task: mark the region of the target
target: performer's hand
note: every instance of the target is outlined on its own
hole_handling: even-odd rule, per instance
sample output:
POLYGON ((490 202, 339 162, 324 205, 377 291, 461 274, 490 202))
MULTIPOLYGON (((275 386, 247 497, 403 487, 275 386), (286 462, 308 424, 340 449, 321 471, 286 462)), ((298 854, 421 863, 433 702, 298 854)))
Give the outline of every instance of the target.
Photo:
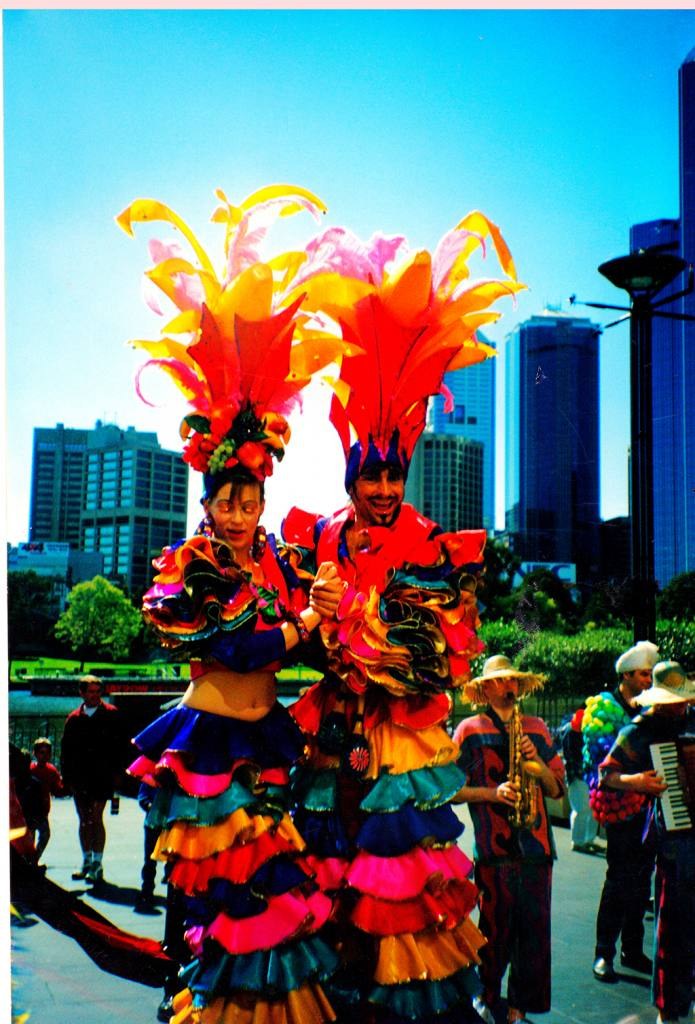
POLYGON ((636 783, 635 787, 637 791, 652 796, 658 796, 665 791, 668 787, 664 779, 653 769, 636 774, 634 777, 636 783))
POLYGON ((322 563, 310 591, 310 607, 323 618, 334 618, 343 595, 347 584, 338 575, 336 566, 332 563, 322 563))
POLYGON ((512 807, 516 801, 518 793, 518 787, 512 781, 507 780, 498 785, 494 792, 496 801, 512 807))
POLYGON ((336 563, 329 561, 324 561, 319 566, 315 577, 315 581, 331 580, 332 579, 339 578, 339 571, 336 563))

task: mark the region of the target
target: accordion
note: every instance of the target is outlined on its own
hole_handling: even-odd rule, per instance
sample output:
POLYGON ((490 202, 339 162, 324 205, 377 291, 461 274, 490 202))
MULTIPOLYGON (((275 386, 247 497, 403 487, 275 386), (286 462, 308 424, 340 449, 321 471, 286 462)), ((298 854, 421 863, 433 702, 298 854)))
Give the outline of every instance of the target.
POLYGON ((667 832, 678 832, 695 828, 695 737, 680 737, 674 741, 650 745, 653 764, 658 773, 663 776, 669 788, 659 798, 664 821, 667 832))

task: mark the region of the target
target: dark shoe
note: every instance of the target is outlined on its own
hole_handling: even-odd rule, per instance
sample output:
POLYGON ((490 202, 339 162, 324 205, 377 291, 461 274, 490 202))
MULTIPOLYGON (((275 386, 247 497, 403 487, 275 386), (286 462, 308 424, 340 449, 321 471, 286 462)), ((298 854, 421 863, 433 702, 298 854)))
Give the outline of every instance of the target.
POLYGON ((156 906, 154 897, 141 894, 136 898, 133 908, 134 912, 140 914, 144 915, 159 916, 161 913, 160 909, 156 906))
POLYGON ((72 873, 71 878, 74 880, 81 880, 87 878, 89 867, 88 865, 83 865, 82 868, 72 873))
POLYGON ((168 1024, 173 1014, 173 997, 169 996, 164 998, 160 1003, 157 1010, 157 1020, 163 1024, 168 1024))
POLYGON ((622 966, 640 973, 651 975, 652 971, 652 962, 645 954, 641 952, 633 954, 627 954, 621 951, 620 958, 620 962, 622 966))
POLYGON ((599 956, 595 961, 593 965, 593 975, 599 981, 612 983, 617 981, 617 975, 614 969, 612 961, 599 956))

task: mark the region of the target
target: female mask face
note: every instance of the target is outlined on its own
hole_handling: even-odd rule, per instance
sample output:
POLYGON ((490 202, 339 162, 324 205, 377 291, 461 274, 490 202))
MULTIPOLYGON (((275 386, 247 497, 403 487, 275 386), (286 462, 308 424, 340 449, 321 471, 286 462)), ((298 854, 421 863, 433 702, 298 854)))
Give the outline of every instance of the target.
POLYGON ((227 482, 220 489, 204 506, 207 513, 212 519, 215 536, 229 545, 240 563, 245 564, 254 540, 254 535, 264 508, 264 502, 261 497, 260 485, 255 483, 234 484, 227 482))

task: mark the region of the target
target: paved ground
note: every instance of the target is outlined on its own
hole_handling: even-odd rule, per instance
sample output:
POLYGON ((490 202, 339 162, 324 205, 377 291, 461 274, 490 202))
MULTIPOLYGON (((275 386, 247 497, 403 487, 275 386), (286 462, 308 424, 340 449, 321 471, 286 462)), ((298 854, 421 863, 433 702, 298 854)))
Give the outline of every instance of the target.
MULTIPOLYGON (((625 971, 615 986, 596 983, 591 972, 596 907, 605 870, 604 858, 572 852, 566 828, 555 828, 559 857, 555 870, 553 900, 553 1010, 536 1018, 538 1024, 654 1024, 656 1012, 650 1005, 647 979, 625 971)), ((29 1024, 113 1024, 153 1024, 161 991, 115 977, 99 969, 74 942, 40 921, 28 927, 11 926, 14 1013, 29 1012, 29 1024)), ((52 815, 52 838, 44 858, 50 879, 69 890, 85 893, 85 900, 112 922, 129 931, 160 939, 164 917, 136 915, 132 907, 138 890, 142 842, 142 813, 133 799, 121 798, 121 812, 118 817, 107 816, 108 841, 104 864, 108 883, 100 900, 88 895, 81 882, 71 881, 70 874, 80 863, 76 817, 71 800, 55 800, 52 815)), ((470 855, 471 828, 469 824, 461 844, 470 855)), ((652 923, 648 920, 645 950, 650 953, 652 923)), ((157 894, 163 908, 164 887, 158 884, 157 894)), ((10 1020, 9 1008, 1 1019, 10 1020)))

